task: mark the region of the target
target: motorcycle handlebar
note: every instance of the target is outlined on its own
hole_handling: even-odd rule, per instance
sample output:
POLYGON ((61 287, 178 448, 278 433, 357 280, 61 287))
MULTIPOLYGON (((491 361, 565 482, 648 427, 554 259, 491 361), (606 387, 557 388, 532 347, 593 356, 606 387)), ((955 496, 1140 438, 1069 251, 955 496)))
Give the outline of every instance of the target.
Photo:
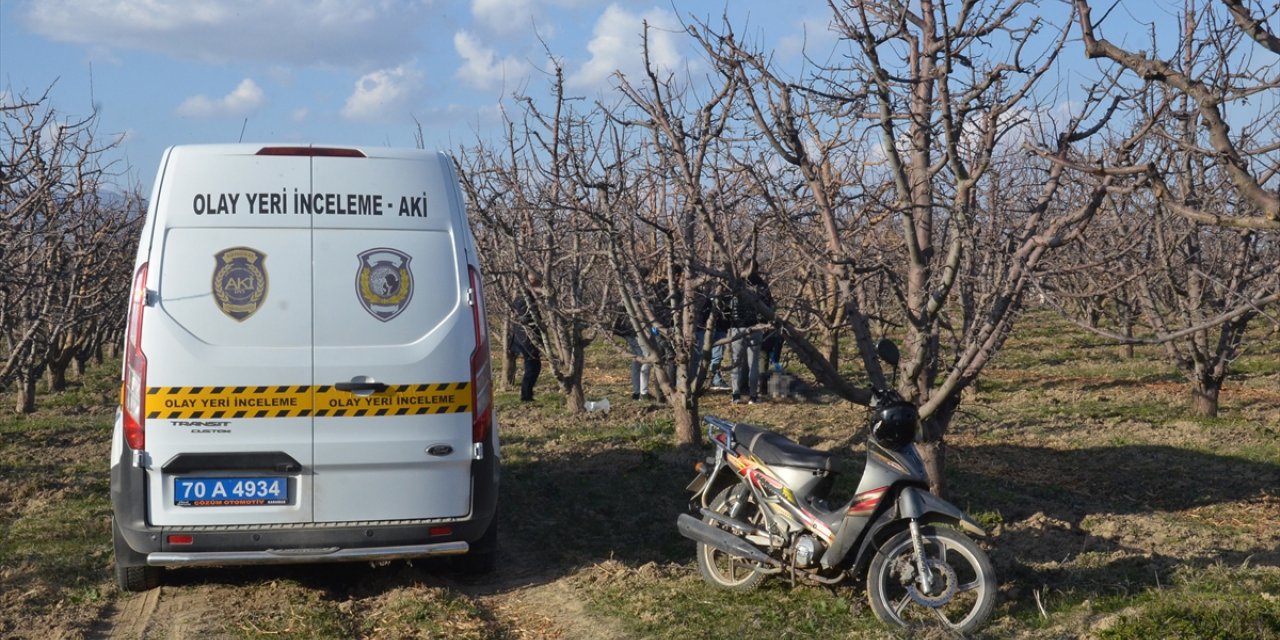
POLYGON ((901 395, 895 390, 891 388, 881 388, 874 385, 869 387, 871 397, 868 406, 873 408, 893 404, 905 402, 901 395))

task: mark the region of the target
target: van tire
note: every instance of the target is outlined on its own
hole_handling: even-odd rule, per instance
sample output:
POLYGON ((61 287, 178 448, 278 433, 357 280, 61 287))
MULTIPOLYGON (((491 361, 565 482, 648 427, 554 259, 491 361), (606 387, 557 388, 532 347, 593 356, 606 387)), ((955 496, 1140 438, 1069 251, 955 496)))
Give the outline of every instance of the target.
POLYGON ((113 541, 115 549, 114 567, 117 585, 122 591, 131 592, 147 591, 160 586, 162 568, 145 565, 145 558, 128 548, 119 531, 118 527, 113 519, 112 525, 113 541))
POLYGON ((126 566, 116 563, 115 568, 117 584, 121 590, 129 592, 140 592, 150 590, 160 586, 160 569, 156 567, 144 566, 126 566))
POLYGON ((458 572, 470 575, 481 575, 490 573, 496 568, 498 551, 497 536, 497 520, 495 517, 483 535, 470 545, 470 551, 466 554, 452 558, 452 568, 458 572))

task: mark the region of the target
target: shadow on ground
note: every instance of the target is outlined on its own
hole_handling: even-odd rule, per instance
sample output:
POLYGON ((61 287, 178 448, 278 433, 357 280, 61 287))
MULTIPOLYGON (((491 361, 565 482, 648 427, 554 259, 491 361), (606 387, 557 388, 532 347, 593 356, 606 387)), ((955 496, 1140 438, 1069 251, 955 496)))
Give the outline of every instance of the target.
MULTIPOLYGON (((1029 592, 1046 584, 1065 585, 1086 597, 1154 586, 1175 566, 1200 566, 1218 562, 1280 562, 1273 540, 1256 539, 1256 548, 1202 548, 1191 556, 1119 535, 1098 535, 1084 524, 1089 517, 1141 517, 1257 498, 1265 499, 1280 486, 1280 466, 1164 446, 1143 445, 1064 450, 1028 446, 996 445, 954 448, 949 498, 965 510, 999 513, 1004 523, 989 544, 1013 612, 1034 607, 1029 592), (1101 558, 1091 567, 1067 566, 1085 552, 1101 558)), ((556 581, 579 570, 610 559, 635 567, 648 563, 692 565, 694 544, 678 535, 673 522, 687 506, 686 490, 698 452, 673 449, 648 450, 615 444, 584 454, 591 446, 575 447, 556 457, 505 465, 500 508, 501 563, 494 573, 479 578, 455 574, 443 562, 395 563, 373 568, 363 564, 272 568, 210 569, 168 572, 167 585, 215 584, 242 585, 290 579, 322 592, 325 598, 336 601, 370 597, 421 581, 475 596, 492 595, 556 581)))

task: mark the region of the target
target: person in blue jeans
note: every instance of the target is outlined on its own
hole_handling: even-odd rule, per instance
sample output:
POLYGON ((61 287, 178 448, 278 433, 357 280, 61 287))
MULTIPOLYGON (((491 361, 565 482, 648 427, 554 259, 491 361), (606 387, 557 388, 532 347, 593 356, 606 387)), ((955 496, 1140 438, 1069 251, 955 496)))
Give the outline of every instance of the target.
POLYGON ((723 378, 721 366, 724 356, 727 331, 724 313, 718 299, 710 296, 704 291, 698 291, 694 313, 695 339, 692 351, 692 370, 696 388, 701 388, 706 378, 706 369, 701 368, 709 324, 711 333, 709 369, 713 373, 710 385, 711 390, 729 390, 723 378))
POLYGON ((613 334, 624 339, 632 356, 630 365, 631 383, 631 396, 633 400, 649 400, 653 398, 649 391, 649 378, 652 367, 649 356, 638 338, 625 309, 618 309, 612 328, 613 334))

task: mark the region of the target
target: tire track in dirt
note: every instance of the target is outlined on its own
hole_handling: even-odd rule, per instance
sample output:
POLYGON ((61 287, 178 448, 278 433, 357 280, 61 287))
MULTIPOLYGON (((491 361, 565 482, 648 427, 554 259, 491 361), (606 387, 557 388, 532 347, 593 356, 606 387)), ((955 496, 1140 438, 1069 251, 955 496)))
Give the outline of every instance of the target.
POLYGON ((93 640, 186 640, 190 638, 222 638, 222 631, 217 625, 218 617, 212 614, 216 607, 210 601, 207 593, 195 592, 161 586, 145 592, 124 597, 111 607, 87 637, 93 640))
POLYGON ((157 587, 141 593, 133 594, 116 602, 104 612, 104 616, 92 629, 89 636, 92 640, 126 639, 142 638, 157 608, 160 598, 161 587, 157 587))

